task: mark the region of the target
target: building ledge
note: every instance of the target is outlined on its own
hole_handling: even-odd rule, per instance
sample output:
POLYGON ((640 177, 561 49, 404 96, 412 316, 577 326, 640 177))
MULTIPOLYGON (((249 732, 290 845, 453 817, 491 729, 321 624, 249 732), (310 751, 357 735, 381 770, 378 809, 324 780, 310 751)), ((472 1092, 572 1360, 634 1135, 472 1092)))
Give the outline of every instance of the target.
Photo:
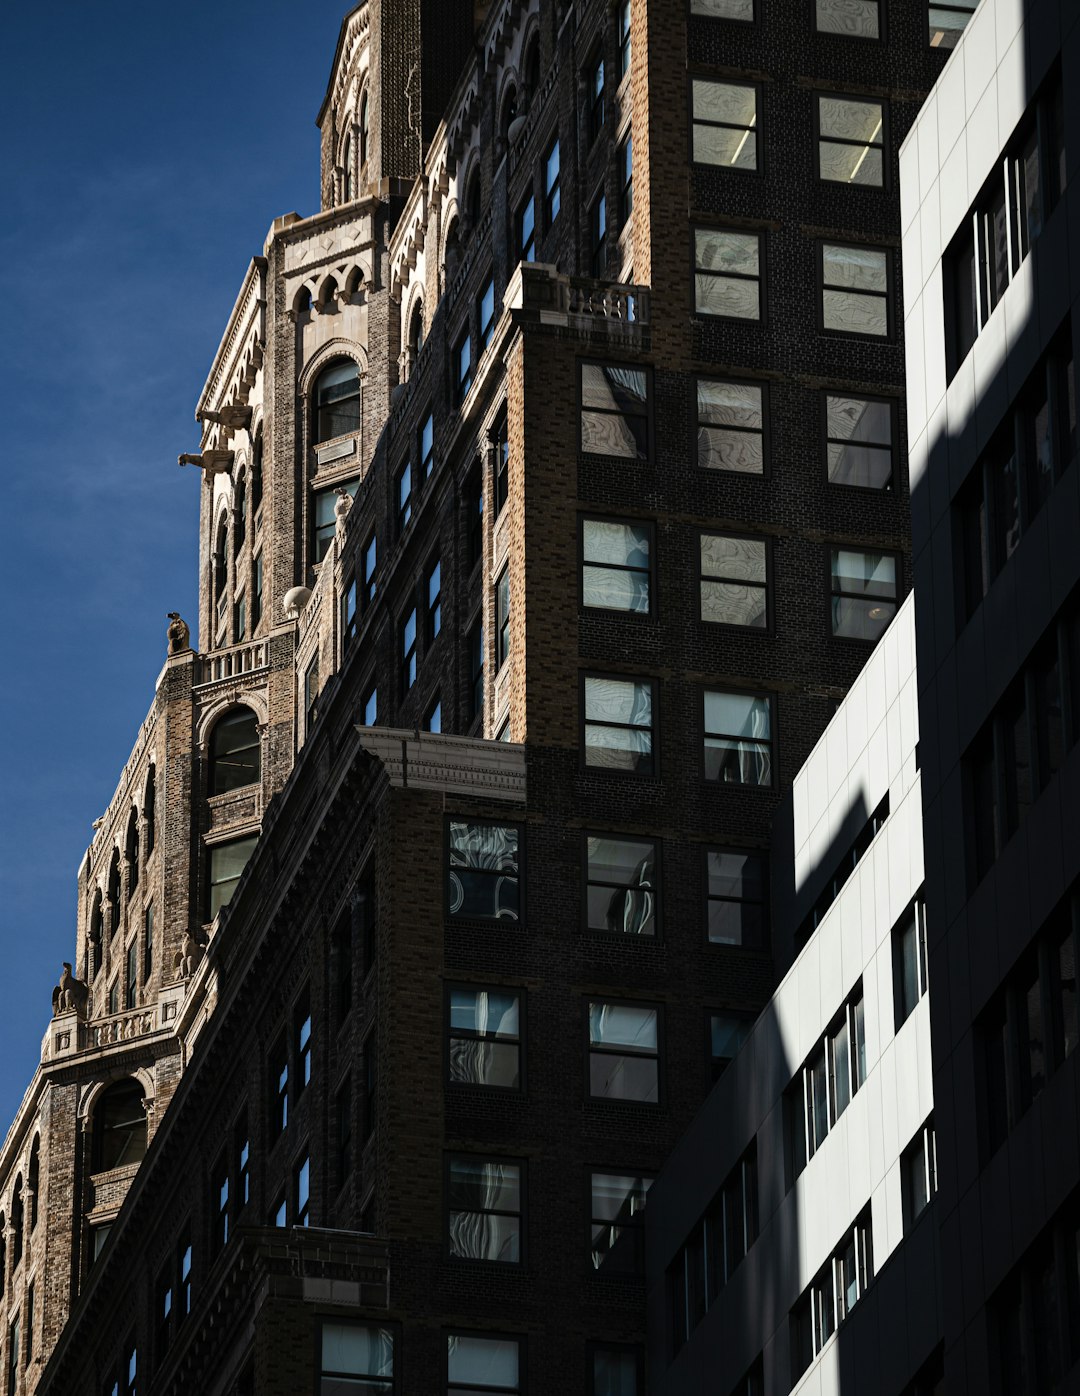
POLYGON ((523 802, 526 797, 525 749, 523 745, 381 727, 372 728, 359 726, 358 730, 363 749, 382 763, 392 786, 433 790, 523 802))

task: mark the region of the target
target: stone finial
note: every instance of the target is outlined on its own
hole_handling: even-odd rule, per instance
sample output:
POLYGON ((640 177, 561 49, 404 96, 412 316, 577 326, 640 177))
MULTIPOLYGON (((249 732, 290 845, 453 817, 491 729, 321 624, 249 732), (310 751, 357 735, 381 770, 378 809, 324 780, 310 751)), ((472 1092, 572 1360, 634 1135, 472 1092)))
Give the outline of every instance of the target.
POLYGON ((168 652, 170 656, 182 653, 190 648, 190 629, 179 613, 171 612, 166 614, 170 623, 167 630, 168 644, 168 652))
POLYGON ((90 991, 86 983, 77 979, 72 972, 72 965, 68 962, 63 962, 63 971, 59 984, 53 989, 52 1000, 54 1016, 64 1013, 74 1011, 81 1017, 85 1016, 90 991))

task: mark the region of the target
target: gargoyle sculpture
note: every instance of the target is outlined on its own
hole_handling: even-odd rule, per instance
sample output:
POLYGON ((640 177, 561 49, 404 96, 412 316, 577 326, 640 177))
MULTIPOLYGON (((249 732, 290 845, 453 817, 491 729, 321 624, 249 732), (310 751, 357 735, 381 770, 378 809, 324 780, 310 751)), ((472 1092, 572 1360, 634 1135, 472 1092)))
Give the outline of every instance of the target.
POLYGON ((84 1017, 89 996, 89 990, 86 983, 76 978, 72 972, 72 965, 68 962, 63 962, 63 972, 59 983, 52 991, 53 1016, 72 1011, 76 1012, 84 1017))

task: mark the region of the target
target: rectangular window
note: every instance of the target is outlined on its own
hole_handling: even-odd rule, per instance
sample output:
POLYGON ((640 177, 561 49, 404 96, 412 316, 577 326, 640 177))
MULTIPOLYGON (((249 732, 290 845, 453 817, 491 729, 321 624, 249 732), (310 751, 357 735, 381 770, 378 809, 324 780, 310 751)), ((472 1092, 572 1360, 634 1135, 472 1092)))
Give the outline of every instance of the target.
POLYGON ((936 1138, 932 1119, 922 1127, 901 1156, 901 1172, 904 1230, 906 1235, 929 1204, 937 1191, 936 1138))
POLYGON ((759 151, 758 87, 753 84, 711 80, 694 77, 691 83, 692 113, 692 159, 698 163, 709 164, 740 171, 756 171, 760 166, 759 151))
POLYGON ((454 987, 449 990, 449 1034, 448 1063, 449 1079, 452 1084, 519 1090, 521 1086, 521 1007, 519 994, 513 991, 480 987, 454 987))
POLYGON ((897 560, 894 554, 862 551, 835 547, 830 549, 830 617, 832 635, 839 637, 876 643, 896 613, 897 604, 897 560))
POLYGON ((441 701, 437 697, 427 710, 424 721, 424 730, 436 734, 441 733, 441 701))
POLYGON ((593 1171, 590 1178, 591 1192, 590 1256, 593 1269, 609 1274, 644 1274, 645 1244, 645 1223, 644 1214, 647 1195, 653 1180, 651 1176, 617 1174, 593 1171))
POLYGON ((253 560, 253 591, 251 613, 252 633, 258 626, 262 617, 263 601, 264 566, 263 555, 261 551, 253 560))
POLYGON ((653 736, 654 684, 650 681, 639 682, 611 677, 585 676, 584 681, 584 761, 586 766, 650 775, 654 772, 653 736))
POLYGON ((818 32, 857 38, 880 39, 880 0, 816 0, 815 13, 815 26, 818 32))
POLYGON ((25 1310, 25 1362, 27 1366, 33 1354, 34 1338, 34 1310, 35 1290, 34 1283, 30 1282, 27 1288, 25 1310))
POLYGON ((270 1107, 269 1115, 271 1144, 284 1132, 288 1124, 289 1114, 289 1070, 287 1039, 283 1034, 278 1040, 271 1054, 269 1065, 270 1107))
POLYGON ((377 543, 376 536, 373 532, 365 546, 363 556, 363 600, 366 608, 374 601, 377 589, 377 543))
POLYGON ((607 274, 607 216, 605 195, 601 194, 592 206, 590 213, 590 235, 591 267, 593 277, 601 279, 607 274))
POLYGON ((20 1334, 20 1322, 17 1314, 9 1327, 8 1362, 8 1396, 16 1396, 19 1377, 20 1334))
POLYGON ((441 629, 441 562, 437 559, 429 570, 427 578, 427 636, 429 644, 437 637, 441 629))
POLYGON ((884 142, 885 108, 881 102, 832 94, 818 94, 816 102, 818 149, 818 175, 821 180, 855 185, 885 187, 884 142))
POLYGON ((359 476, 332 487, 314 491, 314 562, 319 563, 323 561, 335 535, 336 527, 335 506, 338 500, 339 490, 344 489, 354 500, 359 483, 359 476))
POLYGON ((767 943, 767 863, 764 853, 711 849, 706 851, 707 933, 709 943, 739 945, 752 948, 760 948, 767 943))
POLYGON ((154 931, 154 908, 152 902, 145 908, 143 941, 144 947, 143 970, 144 983, 150 979, 153 967, 154 931))
POLYGON ((516 922, 520 919, 521 905, 519 882, 519 828, 515 825, 451 819, 449 824, 448 914, 452 918, 484 919, 516 922))
POLYGON ((845 1320, 854 1306, 861 1300, 873 1275, 870 1217, 868 1209, 860 1216, 792 1312, 792 1380, 794 1384, 845 1320))
POLYGON ((691 0, 691 13, 720 19, 753 22, 755 18, 754 0, 691 0))
POLYGON ((240 642, 246 638, 246 613, 245 598, 241 595, 234 604, 234 634, 235 642, 240 642))
POLYGON ((473 625, 469 639, 470 663, 470 687, 471 717, 474 721, 482 715, 484 704, 484 635, 482 616, 473 625))
POLYGON ((449 1255, 461 1259, 517 1264, 522 1260, 522 1170, 518 1164, 463 1155, 451 1155, 448 1161, 448 1233, 449 1255))
POLYGON ((605 520, 587 518, 582 520, 582 602, 585 607, 648 615, 651 608, 651 580, 652 526, 648 524, 629 525, 605 520))
POLYGON ((447 1341, 446 1396, 485 1396, 489 1393, 505 1393, 509 1396, 521 1392, 519 1341, 505 1337, 489 1338, 466 1334, 448 1334, 447 1341))
POLYGON ((138 940, 134 938, 128 947, 126 959, 125 1009, 130 1010, 135 1008, 138 982, 138 940))
POLYGON ((472 350, 469 332, 467 326, 455 345, 453 359, 454 405, 459 408, 470 391, 472 383, 472 350))
POLYGON ((431 477, 434 469, 433 427, 433 415, 429 413, 422 424, 419 435, 419 446, 420 474, 425 481, 431 477))
POLYGON ((496 519, 500 516, 507 502, 509 487, 509 446, 507 417, 503 416, 500 420, 496 432, 495 440, 496 452, 495 462, 496 476, 495 481, 496 519))
POLYGON ((889 253, 886 249, 822 243, 820 267, 822 329, 846 334, 885 337, 890 333, 888 293, 889 289, 889 253))
POLYGON ((504 568, 496 583, 496 635, 497 639, 496 656, 496 673, 500 670, 508 659, 510 646, 510 597, 508 568, 504 568))
POLYGON ((193 1265, 192 1243, 189 1234, 185 1233, 180 1240, 178 1252, 178 1274, 179 1278, 177 1298, 178 1322, 182 1322, 191 1313, 193 1293, 192 1271, 193 1265))
POLYGON ((230 1230, 229 1164, 227 1154, 223 1154, 216 1165, 211 1181, 212 1237, 212 1253, 216 1256, 223 1250, 228 1241, 230 1230))
POLYGON ((947 49, 954 48, 974 10, 977 0, 951 0, 951 3, 936 3, 932 1, 928 6, 928 39, 930 47, 947 49))
POLYGON ((410 690, 417 678, 417 656, 416 652, 417 632, 417 615, 415 605, 406 615, 401 624, 401 678, 403 695, 410 690))
POLYGON ((589 1377, 588 1396, 644 1396, 644 1357, 642 1347, 592 1344, 589 1349, 588 1371, 589 1377))
POLYGON ((605 73, 602 53, 597 53, 586 77, 589 108, 587 128, 590 143, 594 142, 602 129, 605 121, 605 73))
POLYGON ((646 370, 625 365, 581 363, 581 416, 580 449, 584 452, 642 460, 648 459, 649 397, 648 376, 646 370))
POLYGON ((893 484, 895 441, 895 407, 887 401, 824 393, 824 407, 827 477, 830 483, 875 490, 890 490, 893 484))
POLYGON ((632 134, 628 133, 618 149, 619 201, 619 219, 621 227, 625 227, 629 220, 633 210, 633 159, 632 134))
POLYGON ((342 632, 342 651, 346 654, 356 638, 358 627, 357 583, 354 575, 349 580, 341 600, 342 632))
POLYGON ((773 785, 772 723, 771 700, 767 696, 705 690, 703 696, 705 778, 710 781, 764 787, 773 785))
POLYGON ((347 1077, 345 1081, 339 1088, 335 1096, 336 1149, 336 1171, 337 1183, 339 1190, 351 1174, 353 1161, 352 1140, 352 1098, 351 1077, 347 1077))
POLYGON ((764 473, 765 390, 762 385, 703 379, 697 381, 697 462, 699 467, 760 475, 764 473))
POLYGON ((253 834, 245 837, 214 845, 209 850, 208 886, 209 920, 214 920, 220 910, 228 905, 258 840, 258 834, 253 834))
POLYGON ((120 1012, 120 995, 119 980, 115 978, 109 988, 108 995, 108 1013, 112 1015, 120 1012))
POLYGON ((545 225, 545 230, 550 229, 560 211, 561 203, 560 174, 560 153, 559 142, 557 137, 548 150, 544 158, 545 225))
POLYGON ((391 1331, 368 1324, 322 1320, 320 1336, 320 1396, 375 1396, 381 1392, 392 1393, 394 1386, 394 1337, 391 1331))
POLYGON ((759 321, 762 317, 761 274, 761 234, 699 227, 694 230, 695 260, 694 267, 695 309, 698 314, 759 321))
POLYGON ((374 1134, 377 1122, 378 1098, 378 1056, 375 1036, 373 1031, 364 1042, 362 1051, 363 1059, 363 1140, 365 1144, 374 1134))
POLYGON ((658 907, 657 845, 655 840, 639 840, 610 836, 590 836, 585 839, 586 867, 585 904, 586 928, 592 931, 655 937, 658 929, 658 907))
POLYGON ((725 535, 701 533, 700 538, 700 586, 701 620, 710 623, 765 629, 768 623, 767 584, 768 545, 765 540, 725 535))
POLYGON ((709 1041, 709 1060, 711 1081, 716 1081, 724 1072, 749 1034, 755 1020, 747 1015, 727 1012, 709 1012, 708 1017, 709 1041))
POLYGON ((620 1100, 656 1104, 659 1100, 659 1067, 658 1012, 656 1008, 637 1004, 590 1001, 588 1007, 589 1049, 589 1095, 595 1099, 620 1100))
POLYGON ((410 521, 412 516, 412 481, 411 462, 406 462, 399 473, 397 480, 397 507, 399 531, 403 531, 410 521))
POLYGON ((378 714, 378 692, 377 685, 373 684, 367 691, 363 701, 362 710, 362 725, 370 727, 376 725, 378 714))
POLYGON ((270 1214, 270 1225, 277 1228, 285 1228, 287 1225, 287 1200, 285 1196, 281 1195, 276 1203, 272 1206, 270 1214))
POLYGON ((309 734, 315 722, 320 683, 319 678, 319 658, 317 654, 306 670, 304 680, 304 705, 305 729, 309 734))
POLYGON ((295 1092, 297 1099, 310 1083, 312 1070, 312 1025, 309 993, 305 990, 295 1010, 294 1019, 294 1041, 296 1069, 296 1081, 295 1092))
POLYGON ((863 988, 861 980, 847 1003, 828 1027, 789 1089, 786 1106, 790 1131, 791 1182, 815 1154, 866 1078, 865 1020, 863 988))
POLYGON ((245 1110, 234 1131, 236 1166, 236 1192, 234 1202, 234 1212, 238 1215, 247 1205, 250 1200, 250 1136, 248 1130, 247 1114, 245 1110))
POLYGON ((155 1311, 155 1326, 156 1330, 155 1345, 156 1363, 160 1367, 168 1352, 171 1340, 173 1304, 172 1268, 171 1263, 158 1279, 156 1294, 155 1311))
POLYGON ((535 257, 535 197, 530 193, 518 210, 516 222, 518 255, 521 262, 532 262, 535 257))
POLYGON ((632 53, 631 48, 631 7, 630 0, 621 0, 619 11, 619 35, 620 78, 630 70, 632 53))
POLYGON ((928 965, 925 903, 918 897, 893 930, 893 958, 895 1013, 895 1027, 897 1031, 910 1015, 928 988, 928 965))
POLYGON ((479 334, 478 339, 479 346, 478 357, 483 354, 489 345, 493 335, 495 320, 495 298, 494 279, 489 279, 478 298, 477 305, 477 314, 479 334))
POLYGON ((310 1224, 310 1157, 306 1152, 294 1169, 293 1181, 295 1226, 306 1227, 310 1224))

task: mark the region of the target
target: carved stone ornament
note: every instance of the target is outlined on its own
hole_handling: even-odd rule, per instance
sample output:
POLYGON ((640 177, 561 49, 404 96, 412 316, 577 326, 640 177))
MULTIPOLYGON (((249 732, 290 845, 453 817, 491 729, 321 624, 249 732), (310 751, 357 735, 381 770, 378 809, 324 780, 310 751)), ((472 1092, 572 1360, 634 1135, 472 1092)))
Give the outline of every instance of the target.
POLYGON ((174 969, 180 979, 189 979, 194 972, 202 956, 202 948, 195 939, 190 930, 186 931, 182 948, 174 954, 174 969))
POLYGON ((352 497, 346 489, 342 488, 336 491, 337 497, 335 504, 336 535, 339 541, 343 542, 345 538, 347 518, 353 503, 352 497))
POLYGON ((171 612, 166 614, 170 624, 167 629, 168 647, 169 656, 182 653, 190 649, 190 629, 179 613, 171 612))
POLYGON ((72 972, 72 965, 68 962, 63 962, 63 972, 59 983, 52 992, 53 1016, 73 1011, 81 1017, 85 1017, 89 995, 89 989, 86 983, 76 978, 72 972))

